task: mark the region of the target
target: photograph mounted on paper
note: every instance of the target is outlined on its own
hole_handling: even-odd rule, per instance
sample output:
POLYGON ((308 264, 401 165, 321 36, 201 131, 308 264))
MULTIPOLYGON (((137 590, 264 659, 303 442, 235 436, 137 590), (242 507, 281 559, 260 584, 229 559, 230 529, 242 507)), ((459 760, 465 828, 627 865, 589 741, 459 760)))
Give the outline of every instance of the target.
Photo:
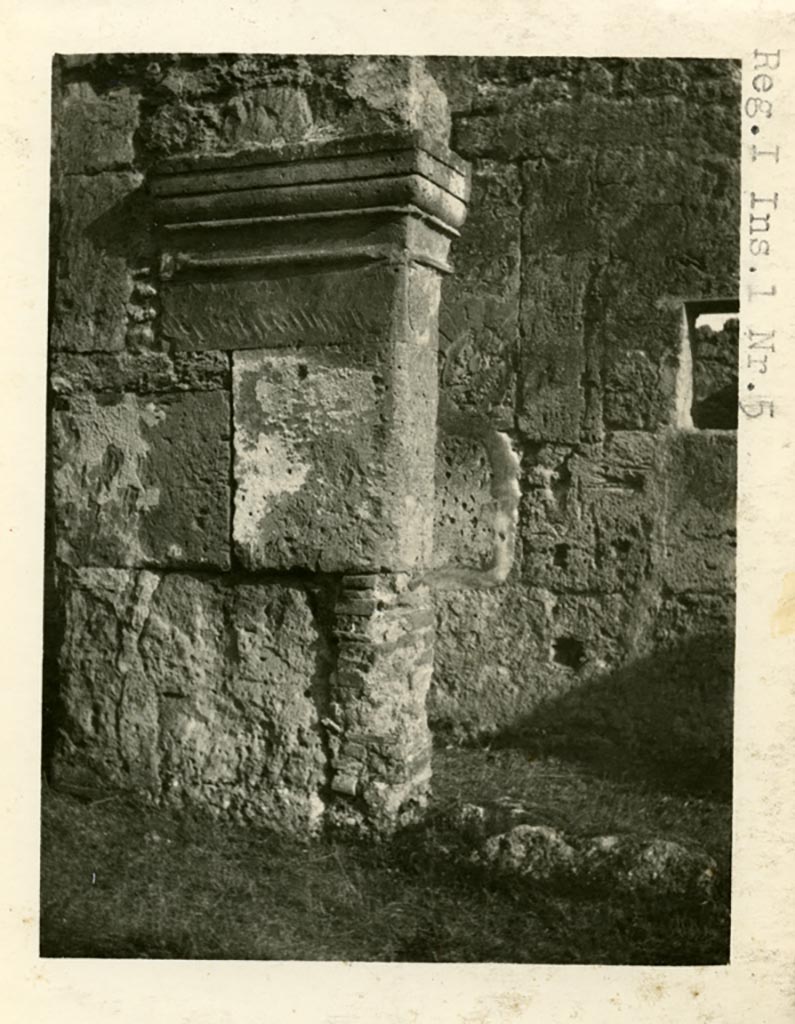
POLYGON ((740 62, 727 59, 112 54, 56 55, 53 76, 40 937, 42 957, 713 965, 729 961, 739 308, 740 62))

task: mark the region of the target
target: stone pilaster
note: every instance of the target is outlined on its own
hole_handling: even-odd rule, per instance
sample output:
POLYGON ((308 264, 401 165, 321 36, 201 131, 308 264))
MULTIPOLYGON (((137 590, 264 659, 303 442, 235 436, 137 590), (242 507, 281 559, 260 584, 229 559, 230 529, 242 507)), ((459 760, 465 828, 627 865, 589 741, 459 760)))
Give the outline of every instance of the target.
POLYGON ((451 245, 466 215, 468 167, 446 149, 415 133, 397 133, 212 157, 165 161, 151 183, 161 238, 160 330, 175 352, 228 351, 232 383, 233 565, 248 571, 293 570, 340 574, 343 584, 336 612, 337 664, 330 683, 327 736, 330 818, 383 831, 418 814, 424 804, 430 778, 430 737, 424 703, 432 672, 433 620, 429 591, 419 582, 432 566, 435 452, 438 404, 437 364, 440 287, 451 245))
POLYGON ((339 645, 337 667, 333 682, 329 728, 332 765, 333 819, 338 822, 385 829, 416 817, 424 807, 431 778, 431 738, 424 704, 432 675, 434 618, 428 587, 413 583, 410 574, 347 575, 336 611, 336 637, 339 645))

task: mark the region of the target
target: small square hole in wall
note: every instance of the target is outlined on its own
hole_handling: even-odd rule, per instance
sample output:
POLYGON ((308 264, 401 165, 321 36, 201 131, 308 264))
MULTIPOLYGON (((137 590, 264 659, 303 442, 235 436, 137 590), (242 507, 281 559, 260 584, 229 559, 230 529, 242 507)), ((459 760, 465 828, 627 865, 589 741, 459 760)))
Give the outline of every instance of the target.
POLYGON ((736 300, 687 304, 687 317, 692 366, 692 400, 691 413, 693 426, 698 429, 716 429, 733 430, 737 428, 738 414, 738 378, 739 306, 736 300))

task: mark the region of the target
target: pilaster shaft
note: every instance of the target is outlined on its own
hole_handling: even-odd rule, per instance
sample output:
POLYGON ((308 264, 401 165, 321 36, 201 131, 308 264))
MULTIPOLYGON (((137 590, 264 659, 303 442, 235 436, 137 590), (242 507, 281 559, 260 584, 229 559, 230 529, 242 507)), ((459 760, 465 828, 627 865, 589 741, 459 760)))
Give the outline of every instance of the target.
POLYGON ((442 274, 449 272, 448 251, 466 215, 468 168, 452 154, 414 134, 404 133, 205 159, 171 161, 160 167, 152 183, 162 240, 162 334, 177 351, 216 349, 231 352, 234 502, 232 532, 234 560, 247 570, 297 569, 343 574, 343 590, 337 613, 338 666, 332 682, 330 732, 332 802, 336 813, 385 828, 421 807, 430 777, 430 741, 424 704, 432 670, 433 620, 428 591, 411 583, 431 567, 437 403, 438 314, 442 274))

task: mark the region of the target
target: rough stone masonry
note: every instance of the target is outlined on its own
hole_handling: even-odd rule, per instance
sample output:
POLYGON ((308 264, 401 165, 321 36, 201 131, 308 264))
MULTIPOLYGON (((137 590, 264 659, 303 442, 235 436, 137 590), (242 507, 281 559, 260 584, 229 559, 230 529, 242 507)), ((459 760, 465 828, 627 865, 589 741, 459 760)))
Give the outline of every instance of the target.
POLYGON ((631 673, 637 703, 667 712, 657 741, 666 755, 721 760, 730 751, 736 453, 730 398, 736 379, 739 169, 739 69, 732 61, 120 54, 58 57, 54 64, 45 740, 48 772, 57 784, 88 789, 124 788, 302 832, 335 820, 386 829, 421 813, 430 785, 431 730, 462 740, 534 731, 548 711, 573 698, 596 709, 621 673, 631 673), (698 327, 701 311, 726 312, 726 331, 698 327))

